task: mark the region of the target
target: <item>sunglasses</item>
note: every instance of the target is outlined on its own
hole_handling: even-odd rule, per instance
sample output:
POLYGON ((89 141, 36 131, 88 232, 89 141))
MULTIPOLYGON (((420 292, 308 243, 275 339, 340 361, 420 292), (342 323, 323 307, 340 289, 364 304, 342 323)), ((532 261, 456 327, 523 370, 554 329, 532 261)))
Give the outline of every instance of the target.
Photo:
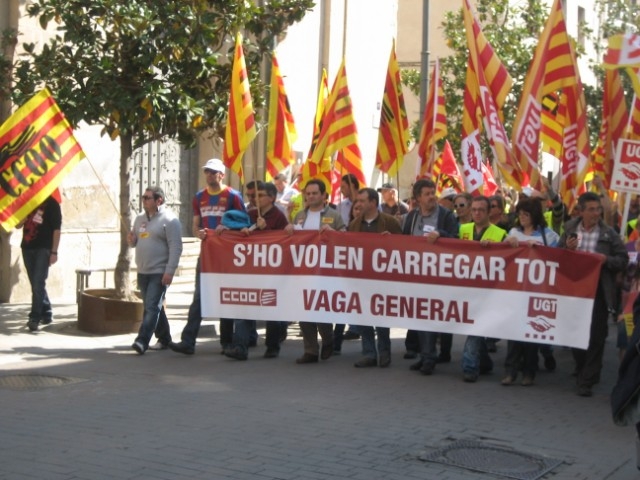
POLYGON ((144 200, 152 200, 156 198, 153 196, 142 195, 144 196, 140 197, 144 200))
POLYGON ((459 203, 461 204, 454 204, 455 208, 463 208, 467 206, 467 204, 463 203, 459 203))

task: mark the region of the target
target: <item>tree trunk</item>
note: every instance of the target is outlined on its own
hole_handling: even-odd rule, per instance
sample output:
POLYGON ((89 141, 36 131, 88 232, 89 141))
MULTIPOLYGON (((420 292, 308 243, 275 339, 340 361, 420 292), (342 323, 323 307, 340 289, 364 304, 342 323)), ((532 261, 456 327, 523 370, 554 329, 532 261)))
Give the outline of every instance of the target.
POLYGON ((120 299, 131 300, 135 298, 131 291, 130 273, 131 257, 131 249, 128 244, 127 239, 127 235, 131 228, 130 189, 130 175, 129 164, 132 153, 132 138, 131 134, 120 135, 120 168, 119 172, 120 184, 119 204, 120 214, 120 250, 114 273, 114 280, 116 293, 116 297, 120 299))

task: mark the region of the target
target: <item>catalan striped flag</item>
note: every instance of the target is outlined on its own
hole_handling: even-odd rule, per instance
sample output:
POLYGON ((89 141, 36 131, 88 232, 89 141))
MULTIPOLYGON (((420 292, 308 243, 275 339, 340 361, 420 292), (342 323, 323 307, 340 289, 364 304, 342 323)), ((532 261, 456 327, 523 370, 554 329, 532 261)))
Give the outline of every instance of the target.
POLYGON ((223 153, 223 163, 230 169, 238 174, 240 181, 244 182, 242 163, 243 154, 256 136, 256 132, 250 88, 242 44, 242 35, 238 32, 236 39, 232 72, 230 96, 223 153))
POLYGON ((640 35, 634 33, 615 34, 608 38, 608 48, 603 57, 603 67, 606 69, 614 69, 622 67, 640 67, 640 35))
POLYGON ((343 59, 326 104, 317 141, 310 162, 319 163, 323 157, 329 157, 346 147, 350 147, 350 156, 346 165, 344 165, 346 172, 357 174, 362 172, 362 157, 358 145, 358 135, 352 107, 352 103, 349 91, 345 61, 343 59))
POLYGON ((628 139, 636 140, 640 140, 640 98, 635 94, 631 103, 631 112, 629 116, 628 123, 624 133, 624 137, 628 139))
POLYGON ((294 118, 289 103, 276 55, 275 50, 272 55, 269 107, 269 118, 267 132, 266 168, 268 175, 272 178, 285 169, 295 161, 295 154, 292 147, 297 138, 297 133, 294 118))
POLYGON ((564 114, 566 110, 566 103, 561 101, 560 95, 555 92, 553 92, 544 96, 542 101, 540 139, 542 150, 560 160, 562 153, 562 144, 564 125, 564 114))
POLYGON ((478 98, 484 121, 486 137, 490 145, 498 167, 505 181, 513 187, 520 189, 525 179, 512 149, 502 121, 502 109, 507 95, 511 88, 512 80, 503 64, 484 35, 477 20, 471 10, 469 0, 464 0, 463 15, 470 60, 473 67, 471 71, 475 73, 478 87, 478 98))
POLYGON ((341 177, 345 174, 350 173, 354 175, 358 180, 361 189, 362 188, 366 187, 367 182, 366 181, 362 166, 362 155, 357 143, 354 143, 345 147, 338 152, 334 164, 334 171, 339 172, 341 177))
POLYGON ((319 89, 314 120, 313 135, 312 142, 305 162, 302 167, 300 172, 301 176, 298 188, 303 189, 307 181, 313 178, 317 178, 323 181, 328 193, 331 194, 332 190, 332 172, 331 157, 323 157, 318 164, 311 161, 314 152, 318 141, 322 125, 325 107, 329 93, 327 73, 323 68, 319 89))
POLYGON ((20 107, 0 128, 0 224, 6 231, 10 231, 49 196, 54 195, 63 179, 85 155, 80 145, 74 137, 72 128, 49 91, 45 88, 20 107))
POLYGON ((609 190, 615 155, 615 148, 619 139, 623 138, 624 132, 627 127, 629 118, 619 69, 610 69, 605 71, 605 79, 603 92, 602 119, 597 144, 592 153, 592 163, 595 175, 602 177, 605 188, 609 190))
POLYGON ((521 167, 529 176, 533 187, 540 188, 541 184, 538 164, 542 100, 544 96, 554 92, 560 93, 562 102, 567 106, 563 121, 560 194, 567 205, 572 205, 575 200, 577 190, 580 186, 588 169, 590 156, 586 118, 586 105, 574 50, 568 35, 560 0, 555 0, 541 36, 527 75, 517 115, 513 127, 512 145, 521 167))
POLYGON ((433 167, 437 156, 436 149, 436 142, 441 139, 446 137, 448 133, 443 83, 441 78, 438 59, 436 59, 431 77, 429 91, 427 97, 427 102, 425 107, 418 146, 418 161, 416 165, 416 179, 423 177, 431 177, 433 174, 433 167))
POLYGON ((389 60, 381 111, 375 167, 393 178, 401 167, 408 148, 408 120, 402 90, 399 67, 397 61, 394 40, 389 60))
POLYGON ((473 66, 469 58, 467 67, 465 88, 463 95, 463 113, 461 135, 462 172, 465 190, 473 195, 481 195, 483 183, 482 165, 482 156, 481 141, 480 137, 482 129, 482 115, 478 97, 479 92, 476 75, 473 71, 473 66))

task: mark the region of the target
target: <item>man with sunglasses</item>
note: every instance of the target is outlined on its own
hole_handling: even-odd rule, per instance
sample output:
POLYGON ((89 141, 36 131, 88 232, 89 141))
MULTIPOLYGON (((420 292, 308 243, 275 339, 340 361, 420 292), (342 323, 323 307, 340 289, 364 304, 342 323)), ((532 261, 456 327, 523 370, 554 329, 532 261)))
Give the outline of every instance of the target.
POLYGON ((132 230, 128 233, 127 240, 130 246, 136 249, 137 282, 143 298, 144 313, 142 322, 132 348, 141 356, 149 347, 149 342, 155 330, 158 340, 159 349, 165 349, 171 341, 170 329, 163 305, 166 289, 171 285, 182 251, 182 240, 181 223, 175 215, 164 207, 165 194, 162 189, 156 186, 149 186, 141 197, 144 212, 135 218, 132 230))

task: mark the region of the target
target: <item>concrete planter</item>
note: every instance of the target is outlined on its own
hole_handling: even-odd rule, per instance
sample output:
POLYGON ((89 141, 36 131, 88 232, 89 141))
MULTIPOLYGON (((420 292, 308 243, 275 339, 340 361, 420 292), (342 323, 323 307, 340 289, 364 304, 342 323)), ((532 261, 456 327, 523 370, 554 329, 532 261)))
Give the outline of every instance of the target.
POLYGON ((136 333, 141 323, 144 311, 142 301, 135 302, 122 300, 114 298, 115 289, 87 289, 81 293, 78 304, 78 328, 83 331, 96 334, 111 335, 130 333, 136 333))

